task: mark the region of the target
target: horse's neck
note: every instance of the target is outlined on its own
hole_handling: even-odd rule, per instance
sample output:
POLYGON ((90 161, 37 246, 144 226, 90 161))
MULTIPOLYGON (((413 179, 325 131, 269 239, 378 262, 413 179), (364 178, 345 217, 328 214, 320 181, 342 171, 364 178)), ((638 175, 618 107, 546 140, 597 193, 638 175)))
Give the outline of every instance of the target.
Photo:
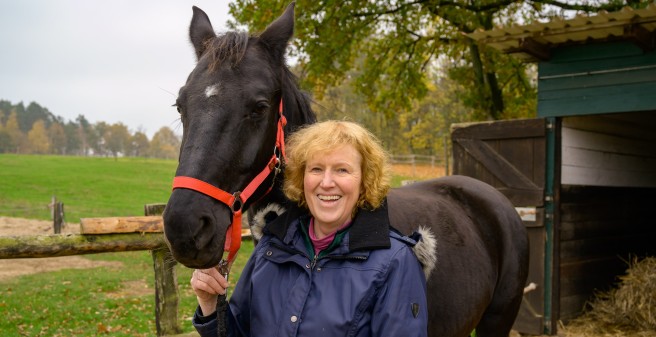
MULTIPOLYGON (((259 239, 258 235, 261 235, 261 230, 267 222, 284 212, 288 206, 290 200, 286 198, 282 191, 282 187, 284 178, 284 166, 280 173, 276 176, 275 181, 270 192, 261 199, 251 205, 248 211, 249 215, 249 223, 255 239, 259 239)), ((306 94, 299 90, 295 83, 291 79, 292 74, 284 74, 288 77, 283 88, 284 98, 283 96, 284 108, 284 114, 288 122, 285 128, 285 135, 288 136, 291 132, 306 124, 311 124, 316 122, 316 117, 311 108, 310 99, 306 94)))

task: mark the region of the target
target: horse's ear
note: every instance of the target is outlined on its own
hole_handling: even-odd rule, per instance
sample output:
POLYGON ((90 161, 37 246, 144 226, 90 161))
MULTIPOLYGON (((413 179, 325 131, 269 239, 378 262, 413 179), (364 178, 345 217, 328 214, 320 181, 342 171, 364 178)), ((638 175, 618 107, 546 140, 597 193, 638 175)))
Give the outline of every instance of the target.
POLYGON ((193 15, 189 31, 191 41, 196 53, 197 59, 200 59, 206 48, 206 42, 210 39, 214 38, 216 34, 206 13, 196 6, 193 6, 193 15))
POLYGON ((291 2, 287 7, 284 13, 267 27, 259 36, 260 40, 258 40, 267 47, 274 57, 281 59, 283 58, 288 42, 293 35, 294 29, 294 12, 295 2, 291 2))

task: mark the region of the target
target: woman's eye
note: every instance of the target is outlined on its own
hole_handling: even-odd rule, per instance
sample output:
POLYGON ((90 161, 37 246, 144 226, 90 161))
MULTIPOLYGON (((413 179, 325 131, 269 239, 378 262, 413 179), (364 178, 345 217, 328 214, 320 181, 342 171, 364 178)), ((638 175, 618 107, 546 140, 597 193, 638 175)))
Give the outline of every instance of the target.
POLYGON ((338 168, 336 171, 341 174, 347 174, 349 173, 348 169, 344 168, 338 168))

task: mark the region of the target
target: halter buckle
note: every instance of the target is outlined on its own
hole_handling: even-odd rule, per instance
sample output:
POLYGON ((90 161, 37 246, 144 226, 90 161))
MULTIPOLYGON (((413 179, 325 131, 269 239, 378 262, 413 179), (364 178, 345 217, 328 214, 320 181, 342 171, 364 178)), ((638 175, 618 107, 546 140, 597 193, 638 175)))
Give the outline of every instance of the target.
POLYGON ((243 201, 240 195, 241 193, 242 192, 238 191, 233 194, 233 198, 234 198, 230 206, 229 206, 232 212, 235 213, 236 213, 242 209, 243 205, 243 201))

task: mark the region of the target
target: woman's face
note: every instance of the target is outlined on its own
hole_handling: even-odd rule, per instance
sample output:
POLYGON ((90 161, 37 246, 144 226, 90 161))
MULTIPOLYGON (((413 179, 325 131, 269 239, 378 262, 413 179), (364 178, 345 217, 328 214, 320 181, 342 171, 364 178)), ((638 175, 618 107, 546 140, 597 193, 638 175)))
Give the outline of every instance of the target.
POLYGON ((343 145, 329 152, 316 154, 308 159, 304 175, 304 194, 310 211, 314 218, 315 226, 319 226, 324 230, 335 230, 351 218, 360 194, 362 174, 361 168, 362 164, 362 158, 356 149, 351 145, 343 145))

